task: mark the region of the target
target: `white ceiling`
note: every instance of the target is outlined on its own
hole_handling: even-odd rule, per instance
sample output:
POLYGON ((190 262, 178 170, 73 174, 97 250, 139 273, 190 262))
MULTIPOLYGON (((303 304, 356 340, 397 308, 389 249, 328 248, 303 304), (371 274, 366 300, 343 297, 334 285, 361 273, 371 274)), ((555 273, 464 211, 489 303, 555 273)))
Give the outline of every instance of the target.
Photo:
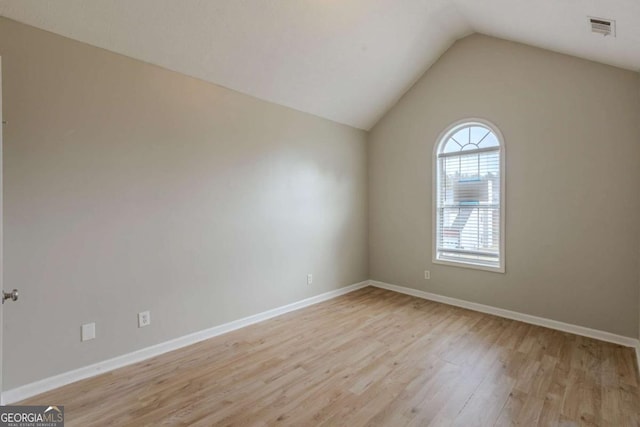
POLYGON ((266 100, 362 129, 370 129, 427 68, 456 40, 475 31, 635 70, 640 70, 640 0, 274 0, 0 0, 0 15, 59 34, 230 88, 266 100), (587 15, 617 20, 617 38, 606 38, 589 32, 587 15))

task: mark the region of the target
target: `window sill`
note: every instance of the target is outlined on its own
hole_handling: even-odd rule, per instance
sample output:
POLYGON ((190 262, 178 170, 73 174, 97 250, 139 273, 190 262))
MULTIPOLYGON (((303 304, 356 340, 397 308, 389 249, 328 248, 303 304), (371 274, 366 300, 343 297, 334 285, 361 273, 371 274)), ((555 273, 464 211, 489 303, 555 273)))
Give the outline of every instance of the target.
POLYGON ((445 265, 455 267, 486 271, 505 274, 505 269, 503 265, 497 267, 484 265, 480 264, 476 264, 468 262, 453 261, 434 258, 431 261, 435 264, 445 265))

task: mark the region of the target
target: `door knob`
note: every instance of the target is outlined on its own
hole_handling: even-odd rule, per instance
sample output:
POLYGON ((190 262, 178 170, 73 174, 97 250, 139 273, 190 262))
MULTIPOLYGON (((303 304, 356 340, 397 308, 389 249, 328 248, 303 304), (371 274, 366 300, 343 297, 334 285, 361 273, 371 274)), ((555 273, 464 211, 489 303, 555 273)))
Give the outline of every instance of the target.
POLYGON ((10 299, 13 301, 17 301, 18 299, 19 294, 17 289, 13 289, 13 291, 11 292, 4 292, 3 290, 3 295, 2 302, 4 305, 4 301, 10 299))

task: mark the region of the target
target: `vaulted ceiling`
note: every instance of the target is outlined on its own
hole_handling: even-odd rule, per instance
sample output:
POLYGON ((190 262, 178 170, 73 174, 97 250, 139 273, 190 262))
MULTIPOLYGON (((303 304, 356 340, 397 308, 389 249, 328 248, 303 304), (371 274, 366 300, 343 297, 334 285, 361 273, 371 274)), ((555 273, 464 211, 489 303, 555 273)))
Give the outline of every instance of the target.
POLYGON ((369 129, 454 41, 475 31, 633 70, 640 70, 640 0, 268 0, 0 0, 0 15, 65 36, 189 75, 266 100, 362 129, 369 129), (590 32, 587 16, 615 19, 617 28, 617 37, 604 37, 590 32))

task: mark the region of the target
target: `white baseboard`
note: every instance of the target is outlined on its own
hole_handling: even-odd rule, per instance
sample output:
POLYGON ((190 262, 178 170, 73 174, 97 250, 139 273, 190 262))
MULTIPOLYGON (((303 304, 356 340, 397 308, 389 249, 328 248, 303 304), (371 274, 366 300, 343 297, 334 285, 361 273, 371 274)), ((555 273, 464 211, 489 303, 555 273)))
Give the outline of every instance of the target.
POLYGON ((97 363, 2 392, 0 400, 2 405, 14 403, 59 387, 148 359, 216 336, 290 312, 341 296, 370 285, 376 287, 421 298, 523 322, 635 348, 638 364, 638 368, 640 373, 640 340, 593 329, 476 303, 377 281, 365 281, 328 292, 290 304, 194 333, 97 363))
POLYGON ((335 298, 370 285, 369 281, 364 281, 283 306, 194 333, 126 354, 71 371, 67 372, 2 392, 1 399, 1 404, 11 404, 62 386, 107 372, 163 354, 217 336, 293 311, 335 298))
POLYGON ((370 281, 372 286, 425 299, 472 310, 535 325, 583 336, 634 348, 640 351, 640 344, 638 339, 632 338, 590 328, 539 317, 481 304, 435 294, 406 287, 399 286, 377 281, 370 281))

